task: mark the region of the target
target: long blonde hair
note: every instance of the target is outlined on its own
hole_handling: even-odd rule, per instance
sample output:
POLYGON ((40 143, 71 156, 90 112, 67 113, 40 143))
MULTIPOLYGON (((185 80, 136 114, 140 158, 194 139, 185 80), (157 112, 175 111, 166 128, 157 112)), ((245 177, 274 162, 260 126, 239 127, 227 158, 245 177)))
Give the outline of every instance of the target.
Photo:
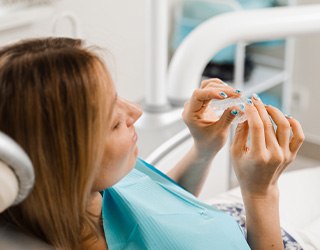
POLYGON ((21 145, 30 157, 35 169, 36 179, 35 185, 31 193, 25 201, 18 205, 10 208, 0 215, 0 219, 11 222, 23 230, 59 248, 66 249, 80 249, 82 240, 81 236, 84 228, 96 229, 91 216, 86 209, 95 176, 100 163, 103 150, 103 141, 105 137, 105 127, 109 118, 111 102, 107 95, 111 85, 111 78, 101 59, 88 49, 84 48, 81 40, 65 38, 47 38, 22 41, 0 49, 0 130, 9 135, 21 145))

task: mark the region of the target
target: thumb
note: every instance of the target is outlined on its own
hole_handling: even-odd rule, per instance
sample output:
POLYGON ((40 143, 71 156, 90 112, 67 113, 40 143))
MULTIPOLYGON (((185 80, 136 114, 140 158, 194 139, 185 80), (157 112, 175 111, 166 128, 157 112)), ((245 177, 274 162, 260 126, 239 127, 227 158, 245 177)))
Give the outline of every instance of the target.
POLYGON ((230 127, 232 122, 240 113, 241 112, 239 108, 235 106, 234 107, 230 107, 224 111, 222 115, 217 123, 219 127, 224 128, 226 128, 225 129, 230 127))

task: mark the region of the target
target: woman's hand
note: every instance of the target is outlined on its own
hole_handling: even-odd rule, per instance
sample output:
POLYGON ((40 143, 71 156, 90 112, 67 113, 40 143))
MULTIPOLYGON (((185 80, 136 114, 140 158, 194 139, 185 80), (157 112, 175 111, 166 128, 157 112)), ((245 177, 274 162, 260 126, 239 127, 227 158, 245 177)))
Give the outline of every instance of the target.
POLYGON ((242 112, 239 107, 231 107, 224 112, 220 119, 217 116, 212 108, 208 107, 208 105, 212 99, 216 99, 235 98, 240 96, 240 91, 237 90, 225 84, 220 79, 210 79, 202 82, 200 88, 194 91, 190 101, 186 102, 183 114, 183 118, 193 137, 195 145, 199 152, 207 154, 215 154, 222 148, 226 141, 231 123, 237 114, 230 112, 236 108, 238 112, 242 112))
POLYGON ((174 168, 170 170, 167 174, 174 180, 187 190, 197 196, 199 194, 206 179, 213 159, 217 152, 222 148, 226 141, 231 123, 237 114, 231 113, 232 109, 237 109, 237 112, 242 112, 239 107, 232 107, 226 110, 220 118, 215 114, 213 109, 207 106, 212 99, 224 99, 230 97, 240 97, 240 92, 225 84, 220 79, 208 79, 210 80, 203 81, 200 88, 195 90, 189 102, 186 102, 183 114, 183 118, 191 133, 195 143, 182 159, 178 162, 174 168))
POLYGON ((295 158, 298 151, 304 139, 304 135, 300 123, 294 119, 283 115, 281 111, 274 107, 270 106, 265 106, 261 101, 259 97, 252 98, 253 104, 246 104, 245 113, 248 119, 246 122, 239 124, 236 130, 234 140, 231 148, 231 152, 234 169, 240 185, 243 196, 247 196, 260 198, 268 196, 270 194, 278 194, 277 182, 280 175, 295 158), (250 146, 247 145, 248 134, 250 137, 250 146), (271 117, 276 126, 275 130, 270 118, 271 117))
POLYGON ((250 103, 246 104, 245 113, 248 119, 247 121, 238 125, 231 149, 231 153, 234 169, 238 179, 240 186, 245 207, 247 234, 247 240, 252 250, 276 249, 283 250, 283 244, 281 234, 279 212, 279 192, 277 184, 280 175, 294 159, 304 139, 304 135, 299 122, 292 118, 284 116, 277 108, 269 106, 265 106, 257 96, 250 103), (247 145, 248 135, 250 136, 250 146, 247 145), (271 118, 277 127, 274 129, 271 118))

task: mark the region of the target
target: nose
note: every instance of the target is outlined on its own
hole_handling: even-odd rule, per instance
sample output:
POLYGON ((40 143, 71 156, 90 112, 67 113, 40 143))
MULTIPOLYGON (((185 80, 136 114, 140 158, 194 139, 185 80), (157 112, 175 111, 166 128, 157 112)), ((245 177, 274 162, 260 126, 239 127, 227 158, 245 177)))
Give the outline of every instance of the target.
POLYGON ((133 125, 140 117, 142 114, 142 109, 136 104, 132 103, 128 101, 126 101, 127 111, 128 118, 127 121, 127 126, 129 127, 133 125))

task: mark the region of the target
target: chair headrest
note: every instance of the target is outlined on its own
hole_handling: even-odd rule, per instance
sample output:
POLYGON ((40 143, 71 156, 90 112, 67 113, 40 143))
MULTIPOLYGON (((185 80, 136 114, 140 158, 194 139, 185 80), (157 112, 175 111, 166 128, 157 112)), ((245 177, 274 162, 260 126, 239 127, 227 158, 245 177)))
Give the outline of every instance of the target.
POLYGON ((12 139, 4 133, 0 132, 0 199, 0 213, 12 205, 15 205, 23 201, 27 196, 33 187, 35 178, 34 171, 30 158, 28 156, 20 146, 12 139))

